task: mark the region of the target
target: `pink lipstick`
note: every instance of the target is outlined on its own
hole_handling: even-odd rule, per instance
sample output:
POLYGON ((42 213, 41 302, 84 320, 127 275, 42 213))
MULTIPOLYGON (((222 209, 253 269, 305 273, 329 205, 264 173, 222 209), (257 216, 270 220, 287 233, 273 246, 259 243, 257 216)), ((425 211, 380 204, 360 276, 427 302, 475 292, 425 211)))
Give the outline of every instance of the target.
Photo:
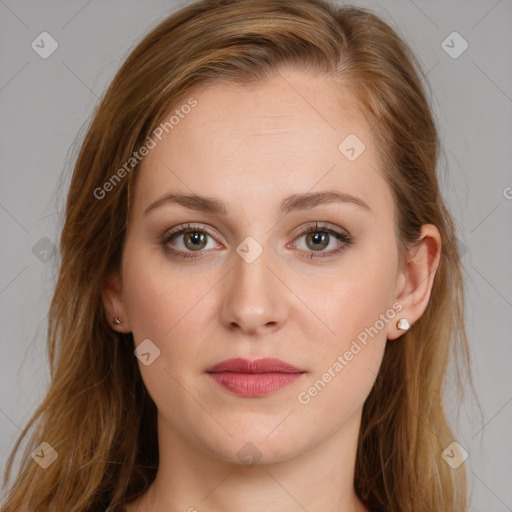
POLYGON ((220 385, 226 389, 238 395, 246 397, 255 397, 269 394, 290 385, 299 379, 305 372, 281 360, 273 358, 264 358, 253 360, 238 358, 223 361, 206 370, 209 376, 220 385))

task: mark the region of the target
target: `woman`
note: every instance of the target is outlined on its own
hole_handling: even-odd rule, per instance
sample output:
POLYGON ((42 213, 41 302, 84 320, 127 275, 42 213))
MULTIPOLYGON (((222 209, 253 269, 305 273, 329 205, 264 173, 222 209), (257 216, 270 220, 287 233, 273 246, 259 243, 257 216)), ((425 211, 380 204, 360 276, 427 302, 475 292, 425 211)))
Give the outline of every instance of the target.
POLYGON ((61 268, 49 315, 51 387, 15 445, 4 479, 8 482, 13 456, 29 428, 36 427, 3 510, 47 511, 300 510, 415 512, 467 511, 464 464, 447 464, 445 450, 462 461, 442 406, 443 383, 450 352, 459 351, 468 367, 468 349, 463 320, 463 284, 453 222, 440 193, 436 176, 437 132, 413 55, 396 33, 378 17, 362 9, 309 0, 289 2, 267 0, 203 1, 188 6, 163 21, 135 48, 117 74, 96 111, 78 156, 69 192, 60 248, 61 268))

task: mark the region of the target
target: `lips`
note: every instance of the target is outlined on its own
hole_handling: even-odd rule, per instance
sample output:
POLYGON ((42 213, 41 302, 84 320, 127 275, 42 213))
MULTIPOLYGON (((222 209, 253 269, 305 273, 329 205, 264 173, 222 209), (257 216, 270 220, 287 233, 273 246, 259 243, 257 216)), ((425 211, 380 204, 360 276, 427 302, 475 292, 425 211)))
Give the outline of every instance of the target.
POLYGON ((223 361, 206 370, 206 373, 211 373, 228 372, 254 374, 273 373, 284 373, 288 374, 295 373, 303 373, 303 371, 281 360, 273 358, 263 358, 254 360, 250 360, 241 358, 236 358, 223 361))
POLYGON ((302 377, 304 371, 281 360, 272 358, 266 358, 251 360, 238 358, 223 361, 209 368, 206 372, 214 381, 226 390, 237 395, 245 397, 256 397, 272 393, 292 384, 302 377))

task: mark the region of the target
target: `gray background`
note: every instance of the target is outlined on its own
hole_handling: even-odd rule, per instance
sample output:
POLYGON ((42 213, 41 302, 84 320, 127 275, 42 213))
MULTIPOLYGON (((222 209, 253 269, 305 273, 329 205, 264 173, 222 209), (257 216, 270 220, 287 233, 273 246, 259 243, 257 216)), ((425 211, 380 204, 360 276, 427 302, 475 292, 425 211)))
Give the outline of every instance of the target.
MULTIPOLYGON (((156 22, 185 3, 160 0, 145 1, 26 1, 0 0, 0 54, 1 162, 0 217, 2 244, 0 280, 0 304, 2 325, 0 387, 0 465, 2 470, 15 439, 42 397, 49 380, 46 349, 46 315, 56 273, 57 258, 53 257, 53 243, 57 243, 76 137, 126 54, 156 22), (58 42, 58 49, 44 60, 30 46, 45 30, 58 42)), ((473 512, 512 511, 511 460, 512 390, 510 369, 512 314, 512 281, 511 264, 512 156, 512 0, 428 1, 397 0, 385 2, 364 1, 355 3, 374 9, 405 37, 419 57, 432 88, 434 105, 445 150, 440 184, 456 219, 467 272, 467 317, 474 375, 484 415, 481 419, 474 403, 468 399, 461 415, 456 439, 470 455, 466 462, 473 494, 473 512), (455 59, 464 41, 446 37, 456 30, 470 46, 455 59)), ((455 407, 449 407, 449 414, 455 419, 455 407)))

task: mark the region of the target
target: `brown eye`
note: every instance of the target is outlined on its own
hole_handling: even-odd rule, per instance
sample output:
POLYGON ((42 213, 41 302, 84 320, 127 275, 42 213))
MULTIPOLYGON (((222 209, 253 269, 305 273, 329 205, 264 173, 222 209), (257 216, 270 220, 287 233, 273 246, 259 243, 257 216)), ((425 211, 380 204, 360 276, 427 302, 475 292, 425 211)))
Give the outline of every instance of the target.
POLYGON ((315 251, 322 250, 326 248, 329 244, 330 240, 330 236, 328 233, 321 231, 306 234, 306 243, 308 247, 315 251))
POLYGON ((192 224, 187 224, 176 227, 169 230, 161 237, 160 242, 166 252, 170 255, 185 259, 190 258, 197 258, 205 256, 203 253, 210 252, 206 249, 219 248, 219 245, 215 243, 215 238, 210 232, 201 226, 197 226, 192 224))
POLYGON ((301 257, 308 259, 327 257, 334 256, 343 251, 346 247, 353 242, 351 237, 347 233, 343 233, 317 223, 317 224, 308 226, 302 229, 298 240, 304 239, 304 244, 298 244, 299 248, 303 254, 301 257), (325 250, 331 246, 331 250, 325 250), (306 246, 301 248, 300 245, 306 246))
POLYGON ((206 237, 209 236, 205 233, 200 231, 189 231, 182 234, 184 242, 185 247, 193 251, 203 249, 206 245, 206 237))

